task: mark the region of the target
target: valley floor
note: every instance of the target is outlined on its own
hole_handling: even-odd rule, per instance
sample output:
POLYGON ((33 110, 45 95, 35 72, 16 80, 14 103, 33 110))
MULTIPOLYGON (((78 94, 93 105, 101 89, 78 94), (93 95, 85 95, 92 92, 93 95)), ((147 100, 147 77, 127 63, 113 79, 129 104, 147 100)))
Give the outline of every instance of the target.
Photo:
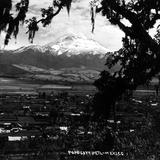
POLYGON ((112 116, 107 120, 102 120, 101 122, 95 121, 92 115, 92 102, 93 96, 96 91, 93 86, 87 85, 65 85, 43 84, 25 83, 16 79, 1 78, 0 81, 1 92, 0 99, 0 158, 5 160, 9 159, 30 160, 34 159, 41 160, 49 160, 53 159, 57 160, 61 159, 62 160, 94 160, 104 159, 115 160, 129 160, 133 159, 140 160, 157 160, 160 156, 160 129, 159 125, 160 101, 160 96, 156 94, 154 87, 146 88, 140 87, 134 92, 133 97, 120 101, 116 107, 116 124, 114 121, 114 117, 112 116), (84 150, 88 153, 82 154, 84 150))

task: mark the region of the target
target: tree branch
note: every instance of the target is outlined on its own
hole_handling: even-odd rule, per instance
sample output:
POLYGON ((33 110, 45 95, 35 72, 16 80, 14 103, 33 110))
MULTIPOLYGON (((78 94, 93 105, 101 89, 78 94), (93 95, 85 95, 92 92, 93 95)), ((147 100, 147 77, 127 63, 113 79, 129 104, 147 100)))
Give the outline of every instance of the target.
POLYGON ((115 22, 119 27, 126 35, 131 37, 132 39, 135 35, 133 33, 132 28, 130 27, 125 26, 120 20, 114 20, 115 22))
MULTIPOLYGON (((51 19, 57 15, 58 15, 61 10, 63 7, 61 4, 58 9, 55 13, 51 14, 50 17, 51 19)), ((42 22, 46 20, 47 20, 48 17, 44 18, 43 18, 37 21, 37 25, 39 22, 42 22)))
MULTIPOLYGON (((137 38, 142 42, 148 46, 152 51, 156 53, 157 52, 159 47, 158 46, 158 45, 152 38, 144 28, 138 18, 136 13, 132 12, 124 7, 122 6, 121 6, 114 1, 114 3, 112 0, 112 5, 111 3, 107 3, 107 5, 110 5, 109 7, 119 14, 121 15, 128 20, 129 20, 132 25, 132 30, 134 31, 134 35, 136 39, 137 38)), ((119 24, 117 25, 121 25, 123 24, 119 24)))
POLYGON ((152 28, 158 19, 160 19, 160 14, 154 14, 153 18, 148 22, 147 23, 146 25, 145 23, 145 28, 150 29, 148 28, 152 28))

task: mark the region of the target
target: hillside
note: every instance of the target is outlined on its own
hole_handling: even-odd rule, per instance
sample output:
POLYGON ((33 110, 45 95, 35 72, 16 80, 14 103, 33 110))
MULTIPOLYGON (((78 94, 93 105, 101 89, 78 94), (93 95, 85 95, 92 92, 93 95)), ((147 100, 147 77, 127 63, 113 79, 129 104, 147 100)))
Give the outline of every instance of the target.
POLYGON ((18 68, 15 66, 11 64, 10 66, 10 64, 6 64, 0 63, 0 76, 20 76, 25 75, 29 72, 27 71, 26 71, 20 68, 18 68))

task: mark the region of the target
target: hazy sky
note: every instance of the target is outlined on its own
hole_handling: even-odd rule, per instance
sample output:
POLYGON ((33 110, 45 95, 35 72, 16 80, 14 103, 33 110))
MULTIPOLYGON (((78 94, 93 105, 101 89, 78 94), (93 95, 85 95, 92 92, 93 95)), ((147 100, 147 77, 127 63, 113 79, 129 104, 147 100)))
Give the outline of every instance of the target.
MULTIPOLYGON (((100 15, 96 15, 96 21, 95 30, 94 34, 91 33, 91 29, 90 12, 89 4, 90 0, 73 0, 75 1, 72 5, 70 16, 68 17, 65 7, 58 16, 54 17, 54 18, 51 25, 47 26, 46 28, 40 27, 39 31, 36 34, 36 36, 34 40, 34 44, 38 44, 43 45, 53 41, 64 34, 69 33, 73 33, 80 34, 84 35, 90 39, 93 39, 97 41, 108 49, 112 51, 114 50, 118 50, 121 46, 121 39, 123 35, 123 32, 119 30, 119 28, 115 26, 110 25, 110 24, 105 18, 100 15)), ((40 10, 41 8, 45 8, 50 5, 52 4, 52 0, 30 0, 30 4, 29 11, 27 14, 27 18, 34 16, 35 16, 39 19, 40 14, 40 10)), ((6 49, 14 49, 22 46, 29 45, 28 38, 26 34, 24 33, 28 30, 24 27, 20 27, 20 33, 18 36, 17 40, 13 39, 10 42, 6 49)), ((0 42, 2 48, 3 43, 3 39, 5 35, 3 32, 1 35, 0 42)), ((13 0, 14 2, 18 0, 13 0)))

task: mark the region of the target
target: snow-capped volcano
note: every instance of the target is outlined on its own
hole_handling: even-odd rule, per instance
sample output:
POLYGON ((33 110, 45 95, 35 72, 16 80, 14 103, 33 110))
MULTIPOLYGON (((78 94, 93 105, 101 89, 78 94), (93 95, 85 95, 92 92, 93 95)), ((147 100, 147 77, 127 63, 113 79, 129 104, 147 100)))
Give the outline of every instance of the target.
POLYGON ((31 45, 22 47, 12 51, 12 53, 32 52, 37 52, 46 53, 58 56, 60 55, 64 55, 70 57, 70 56, 83 54, 84 55, 98 55, 102 58, 104 57, 107 52, 109 52, 109 50, 104 47, 94 40, 88 39, 83 35, 78 35, 71 33, 73 34, 68 34, 64 35, 53 42, 51 42, 47 44, 42 46, 38 45, 31 45))
POLYGON ((0 63, 13 64, 18 64, 29 65, 44 68, 52 68, 56 69, 65 68, 70 68, 74 67, 79 68, 87 68, 91 69, 102 70, 104 67, 105 62, 108 55, 108 53, 107 55, 108 50, 97 42, 93 40, 88 39, 84 36, 81 36, 73 34, 67 34, 48 44, 42 46, 38 45, 32 45, 24 47, 14 50, 9 50, 11 51, 6 50, 0 54, 0 63))
POLYGON ((73 34, 66 34, 58 39, 57 41, 49 43, 49 44, 45 46, 47 46, 51 47, 54 51, 56 51, 58 55, 64 54, 64 53, 68 55, 68 56, 82 54, 80 53, 87 54, 94 54, 92 55, 98 54, 102 54, 104 56, 109 50, 104 47, 97 42, 93 40, 87 39, 85 36, 73 34))

